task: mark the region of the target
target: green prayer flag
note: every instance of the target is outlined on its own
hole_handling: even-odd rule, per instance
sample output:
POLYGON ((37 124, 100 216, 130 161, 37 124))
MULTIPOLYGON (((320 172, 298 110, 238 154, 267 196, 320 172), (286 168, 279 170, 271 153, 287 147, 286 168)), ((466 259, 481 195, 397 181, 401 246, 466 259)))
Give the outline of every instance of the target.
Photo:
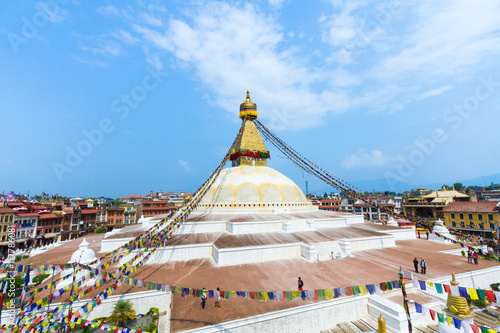
POLYGON ((230 292, 228 291, 224 291, 224 295, 225 299, 229 299, 230 297, 230 292))
POLYGON ((387 291, 388 290, 392 290, 393 288, 392 282, 386 282, 387 291))
POLYGON ((286 299, 287 301, 291 301, 293 298, 292 293, 291 291, 287 291, 286 294, 286 299))
POLYGON ((355 296, 360 294, 360 291, 359 286, 353 286, 352 289, 352 294, 355 296))
POLYGON ((319 291, 318 289, 318 296, 319 300, 324 300, 325 298, 325 291, 324 289, 320 289, 319 291))
POLYGON ((482 289, 477 289, 476 292, 477 290, 477 294, 479 298, 479 299, 484 300, 485 298, 485 291, 482 289))
POLYGON ((444 316, 445 315, 439 312, 437 312, 439 322, 444 323, 445 321, 444 316))
POLYGON ((444 293, 443 292, 442 284, 437 283, 433 284, 435 285, 436 291, 440 294, 444 293))
POLYGON ((480 327, 482 333, 488 333, 488 329, 483 327, 480 327))

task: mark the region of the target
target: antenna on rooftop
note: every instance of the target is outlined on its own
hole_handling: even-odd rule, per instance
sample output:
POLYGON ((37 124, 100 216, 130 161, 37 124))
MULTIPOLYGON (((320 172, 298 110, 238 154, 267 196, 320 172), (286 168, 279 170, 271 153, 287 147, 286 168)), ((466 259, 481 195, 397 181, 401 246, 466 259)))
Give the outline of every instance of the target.
POLYGON ((306 198, 308 194, 308 182, 306 179, 305 183, 306 187, 306 198))

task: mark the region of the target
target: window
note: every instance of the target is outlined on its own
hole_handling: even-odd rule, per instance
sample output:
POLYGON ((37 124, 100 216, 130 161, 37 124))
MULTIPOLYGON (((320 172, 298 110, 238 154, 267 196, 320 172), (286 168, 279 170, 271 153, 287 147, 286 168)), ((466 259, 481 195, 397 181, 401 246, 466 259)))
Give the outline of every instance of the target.
POLYGON ((455 213, 451 213, 451 218, 454 219, 455 219, 455 213))
POLYGON ((478 216, 478 220, 483 220, 483 214, 478 213, 477 216, 478 216))
POLYGON ((463 222, 460 222, 460 225, 463 229, 465 226, 465 222, 461 221, 463 222))
POLYGON ((473 220, 473 214, 471 213, 468 214, 468 219, 471 220, 473 220))
POLYGON ((469 225, 470 228, 475 228, 475 224, 472 222, 470 222, 469 225))
POLYGON ((493 214, 488 214, 488 219, 489 221, 493 221, 493 214))
POLYGON ((495 230, 496 228, 495 229, 495 224, 490 222, 489 225, 490 230, 495 230))
POLYGON ((460 219, 464 219, 464 214, 462 213, 460 213, 459 216, 460 219))
POLYGON ((454 220, 452 223, 453 228, 454 227, 456 227, 456 223, 454 220))
POLYGON ((484 223, 480 222, 479 224, 479 228, 482 230, 484 230, 484 223))

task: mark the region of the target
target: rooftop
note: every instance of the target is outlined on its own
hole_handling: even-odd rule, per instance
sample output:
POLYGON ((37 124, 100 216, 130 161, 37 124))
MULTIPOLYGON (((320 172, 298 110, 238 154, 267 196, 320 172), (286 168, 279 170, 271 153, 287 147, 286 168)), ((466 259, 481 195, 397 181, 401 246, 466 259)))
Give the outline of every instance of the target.
POLYGON ((497 201, 487 201, 483 202, 453 202, 447 207, 443 209, 443 212, 474 212, 487 213, 500 212, 500 203, 497 201))

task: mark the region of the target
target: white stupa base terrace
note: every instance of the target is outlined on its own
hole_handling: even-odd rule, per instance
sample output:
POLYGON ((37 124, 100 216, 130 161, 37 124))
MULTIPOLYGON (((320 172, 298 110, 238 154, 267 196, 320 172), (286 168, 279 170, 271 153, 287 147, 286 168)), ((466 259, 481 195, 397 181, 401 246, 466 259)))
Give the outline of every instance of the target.
MULTIPOLYGON (((337 259, 355 256, 357 251, 394 247, 397 240, 415 239, 414 228, 401 228, 382 226, 369 223, 362 223, 362 216, 351 215, 337 218, 314 220, 307 219, 268 221, 206 221, 186 222, 167 243, 165 247, 159 247, 147 263, 154 264, 207 258, 212 259, 216 266, 229 266, 269 261, 302 258, 311 262, 337 259), (317 228, 317 225, 331 227, 317 228)), ((130 238, 114 238, 102 240, 103 251, 110 251, 126 243, 130 238)), ((133 252, 121 260, 121 265, 137 254, 133 252)))

